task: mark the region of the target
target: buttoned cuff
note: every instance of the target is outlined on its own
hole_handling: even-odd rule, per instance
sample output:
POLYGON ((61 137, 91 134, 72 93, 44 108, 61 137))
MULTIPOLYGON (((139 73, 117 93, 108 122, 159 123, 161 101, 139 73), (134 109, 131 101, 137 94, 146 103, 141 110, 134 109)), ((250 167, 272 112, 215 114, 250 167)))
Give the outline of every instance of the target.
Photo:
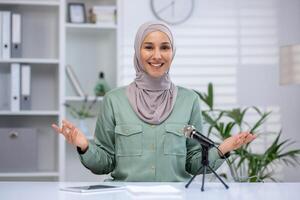
POLYGON ((231 153, 232 152, 228 152, 219 157, 222 159, 225 159, 230 157, 231 153))
POLYGON ((87 150, 84 152, 83 153, 79 147, 77 147, 77 151, 80 157, 81 162, 82 161, 86 161, 90 160, 93 156, 95 151, 95 148, 93 144, 89 143, 87 150))

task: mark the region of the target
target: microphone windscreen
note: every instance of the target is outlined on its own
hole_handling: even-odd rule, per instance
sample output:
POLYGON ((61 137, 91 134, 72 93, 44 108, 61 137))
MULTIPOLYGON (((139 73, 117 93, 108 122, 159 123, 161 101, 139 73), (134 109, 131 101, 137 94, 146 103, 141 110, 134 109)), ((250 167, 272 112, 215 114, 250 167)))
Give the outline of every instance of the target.
POLYGON ((186 125, 183 130, 185 137, 190 138, 192 137, 192 133, 195 129, 194 126, 190 125, 186 125))

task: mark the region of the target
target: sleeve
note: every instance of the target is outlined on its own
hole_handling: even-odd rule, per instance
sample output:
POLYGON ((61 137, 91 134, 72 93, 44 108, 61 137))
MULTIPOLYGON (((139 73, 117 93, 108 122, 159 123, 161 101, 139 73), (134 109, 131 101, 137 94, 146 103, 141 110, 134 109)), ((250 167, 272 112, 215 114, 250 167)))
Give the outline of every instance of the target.
POLYGON ((94 173, 97 174, 107 174, 114 170, 115 164, 115 142, 114 135, 115 121, 112 104, 109 98, 105 96, 102 103, 100 108, 101 108, 98 116, 96 125, 94 138, 94 142, 90 142, 87 151, 83 154, 79 154, 80 160, 83 165, 94 173))
MULTIPOLYGON (((186 142, 187 149, 186 166, 186 171, 193 175, 197 173, 197 172, 202 165, 201 162, 202 154, 201 150, 201 145, 195 140, 188 138, 186 142)), ((189 124, 189 125, 193 125, 198 131, 202 132, 203 128, 201 111, 200 104, 200 100, 198 96, 196 97, 194 101, 190 119, 189 124)), ((223 164, 224 160, 220 157, 218 152, 216 148, 213 148, 209 150, 209 165, 214 171, 218 168, 223 164)), ((207 169, 207 173, 211 173, 211 171, 207 169)), ((200 173, 202 172, 201 170, 200 173)))

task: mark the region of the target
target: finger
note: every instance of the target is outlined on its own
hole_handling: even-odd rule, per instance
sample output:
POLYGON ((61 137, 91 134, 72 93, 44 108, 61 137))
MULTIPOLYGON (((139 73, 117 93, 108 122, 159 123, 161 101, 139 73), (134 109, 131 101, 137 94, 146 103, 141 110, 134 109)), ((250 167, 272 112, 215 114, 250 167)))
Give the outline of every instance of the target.
POLYGON ((63 121, 62 132, 63 132, 68 135, 72 130, 73 128, 69 126, 67 122, 65 121, 63 121))
POLYGON ((239 148, 243 145, 245 144, 245 139, 246 141, 245 134, 240 134, 242 135, 238 138, 237 142, 237 146, 239 146, 236 148, 239 148))
POLYGON ((235 146, 240 146, 242 143, 242 139, 238 138, 235 142, 235 146))
POLYGON ((68 128, 65 126, 64 125, 61 129, 61 135, 62 133, 67 140, 68 138, 69 132, 70 132, 68 128))
POLYGON ((67 139, 70 144, 72 144, 72 137, 73 131, 69 129, 68 128, 67 139))
POLYGON ((62 120, 62 126, 63 130, 70 128, 67 120, 62 120))
POLYGON ((63 120, 63 121, 65 125, 66 126, 71 129, 75 128, 74 127, 74 125, 70 122, 66 120, 63 120))
POLYGON ((52 124, 51 126, 57 133, 61 133, 61 131, 62 131, 60 127, 59 128, 56 124, 52 124))
POLYGON ((243 132, 240 134, 242 138, 243 138, 247 137, 248 133, 249 132, 243 132))
POLYGON ((249 137, 248 135, 246 140, 248 144, 250 142, 253 141, 256 137, 256 135, 249 134, 249 137))
POLYGON ((244 144, 247 143, 249 142, 247 142, 249 137, 251 137, 251 134, 247 132, 243 132, 245 133, 243 134, 242 139, 244 144))
POLYGON ((72 144, 71 135, 72 134, 68 134, 64 137, 66 137, 66 141, 70 144, 72 144))
POLYGON ((72 133, 72 137, 71 138, 72 140, 72 144, 75 144, 76 143, 76 139, 78 135, 78 130, 76 127, 72 133))

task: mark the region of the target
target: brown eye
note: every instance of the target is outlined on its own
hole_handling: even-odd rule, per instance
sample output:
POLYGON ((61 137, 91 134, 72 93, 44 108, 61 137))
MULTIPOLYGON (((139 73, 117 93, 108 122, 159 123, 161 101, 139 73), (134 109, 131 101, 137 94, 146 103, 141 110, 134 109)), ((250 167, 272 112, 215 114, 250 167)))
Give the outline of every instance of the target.
POLYGON ((150 50, 154 47, 150 46, 144 46, 144 49, 149 50, 150 50))
POLYGON ((164 45, 160 48, 163 50, 168 50, 172 48, 168 45, 164 45))

